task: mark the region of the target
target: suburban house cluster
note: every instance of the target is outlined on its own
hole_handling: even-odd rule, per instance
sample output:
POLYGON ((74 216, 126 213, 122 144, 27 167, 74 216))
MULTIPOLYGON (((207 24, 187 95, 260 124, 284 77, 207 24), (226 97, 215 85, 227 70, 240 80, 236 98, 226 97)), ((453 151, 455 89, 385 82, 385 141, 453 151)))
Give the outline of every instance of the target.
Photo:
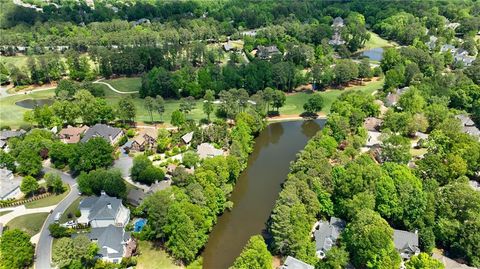
POLYGON ((90 240, 98 245, 99 249, 98 257, 103 260, 115 263, 120 263, 123 257, 130 257, 135 253, 136 247, 136 241, 131 237, 130 233, 125 231, 125 227, 130 220, 130 210, 122 204, 122 200, 117 198, 108 196, 104 191, 100 196, 92 196, 84 199, 79 203, 79 208, 81 215, 77 220, 78 224, 87 227, 92 227, 87 236, 90 240))

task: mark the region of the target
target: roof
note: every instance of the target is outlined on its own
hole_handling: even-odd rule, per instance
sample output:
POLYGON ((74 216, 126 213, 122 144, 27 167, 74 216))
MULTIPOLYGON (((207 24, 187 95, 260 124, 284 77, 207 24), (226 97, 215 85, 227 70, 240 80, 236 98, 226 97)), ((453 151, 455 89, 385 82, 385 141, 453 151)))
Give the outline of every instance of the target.
POLYGON ((372 117, 368 117, 364 120, 364 124, 363 124, 366 130, 367 129, 369 131, 377 131, 379 127, 380 127, 383 122, 384 121, 378 118, 372 117))
POLYGON ((89 127, 87 126, 76 127, 68 126, 69 127, 63 129, 59 132, 59 136, 64 142, 69 143, 78 143, 80 140, 81 136, 84 132, 88 130, 89 127))
POLYGON ((193 137, 194 132, 190 132, 186 134, 181 137, 181 138, 186 144, 190 143, 193 137))
POLYGON ((224 50, 227 51, 233 50, 235 48, 230 42, 230 41, 224 44, 223 45, 224 50))
POLYGON ((334 27, 343 27, 344 25, 344 21, 341 17, 338 17, 334 18, 332 25, 334 27))
POLYGON ((257 49, 257 53, 256 55, 261 58, 266 58, 270 57, 274 54, 280 54, 280 52, 278 48, 274 45, 270 46, 258 46, 257 49))
POLYGON ((171 180, 161 180, 161 181, 156 183, 152 185, 151 186, 148 192, 151 193, 153 193, 159 191, 164 190, 170 187, 171 183, 171 180))
POLYGON ((140 189, 131 189, 128 193, 127 195, 127 199, 129 203, 135 206, 138 206, 143 200, 145 196, 145 193, 140 189))
POLYGON ((141 145, 145 142, 146 138, 145 138, 146 136, 152 138, 150 139, 154 139, 156 141, 158 136, 158 132, 157 129, 153 128, 144 128, 146 129, 141 129, 139 132, 133 139, 136 142, 140 145, 141 145))
POLYGON ((5 147, 7 143, 3 140, 0 140, 0 148, 4 148, 5 147))
POLYGON ((17 137, 22 135, 26 133, 27 132, 21 129, 17 131, 7 130, 5 130, 0 132, 0 139, 3 140, 7 140, 12 137, 17 137))
POLYGON ((323 221, 319 222, 318 228, 314 232, 314 236, 316 244, 316 251, 323 250, 328 250, 332 248, 336 243, 336 241, 339 237, 341 233, 345 228, 346 224, 344 220, 335 217, 331 217, 330 222, 325 222, 323 221))
POLYGON ((101 137, 105 139, 109 142, 111 143, 113 139, 123 132, 120 128, 115 128, 105 124, 95 124, 95 125, 89 128, 86 132, 84 136, 81 140, 81 142, 86 142, 92 138, 95 137, 101 137))
POLYGON ((223 150, 219 149, 216 149, 212 144, 208 143, 201 143, 197 148, 197 152, 200 158, 205 158, 210 157, 219 156, 223 155, 223 150))
POLYGON ((113 225, 110 225, 106 227, 96 228, 92 228, 88 236, 91 240, 95 241, 99 247, 99 252, 103 257, 114 258, 119 258, 123 257, 124 251, 123 245, 130 239, 130 234, 124 231, 124 227, 117 227, 113 225))
POLYGON ((5 199, 5 198, 19 187, 21 183, 21 178, 15 178, 13 175, 12 171, 5 169, 1 168, 3 169, 0 169, 0 200, 5 199))
POLYGON ((88 221, 97 220, 106 220, 115 219, 120 207, 122 204, 122 200, 114 197, 111 197, 103 193, 99 196, 91 196, 84 199, 80 202, 80 209, 86 209, 90 212, 87 217, 88 221))
POLYGON ((419 234, 401 230, 394 230, 394 234, 393 236, 395 248, 398 250, 403 250, 407 249, 412 251, 415 252, 419 251, 419 247, 418 249, 419 243, 418 235, 419 234))
POLYGON ((441 46, 440 51, 441 52, 448 52, 446 51, 454 52, 456 51, 456 47, 452 45, 448 44, 445 44, 441 46))
POLYGON ((314 269, 314 266, 308 264, 302 261, 290 256, 288 256, 285 261, 283 265, 283 266, 279 267, 282 269, 314 269))
POLYGON ((368 136, 366 144, 367 147, 372 147, 376 145, 378 145, 382 142, 380 140, 381 132, 375 131, 368 131, 368 136))
POLYGON ((456 115, 455 118, 459 119, 461 122, 462 126, 475 126, 475 124, 471 118, 467 115, 463 114, 458 114, 460 115, 456 115))

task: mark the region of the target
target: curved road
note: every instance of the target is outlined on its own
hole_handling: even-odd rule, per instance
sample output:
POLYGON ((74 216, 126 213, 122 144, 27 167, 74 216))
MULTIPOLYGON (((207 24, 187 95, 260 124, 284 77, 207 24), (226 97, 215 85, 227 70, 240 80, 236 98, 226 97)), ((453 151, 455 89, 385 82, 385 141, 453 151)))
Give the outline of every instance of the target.
POLYGON ((131 91, 123 92, 116 89, 108 83, 102 81, 100 81, 104 79, 99 79, 95 81, 94 80, 93 84, 101 84, 105 85, 110 89, 115 92, 119 94, 128 94, 137 93, 140 91, 131 91))
POLYGON ((51 214, 49 214, 40 232, 39 240, 35 250, 36 258, 34 264, 34 268, 39 269, 48 269, 52 268, 51 263, 52 245, 53 239, 50 235, 48 228, 50 224, 54 223, 54 218, 57 213, 63 213, 68 207, 72 203, 79 197, 79 193, 76 181, 71 175, 52 168, 44 168, 43 171, 45 173, 52 172, 56 173, 60 175, 64 183, 67 183, 70 187, 70 192, 56 207, 51 214))

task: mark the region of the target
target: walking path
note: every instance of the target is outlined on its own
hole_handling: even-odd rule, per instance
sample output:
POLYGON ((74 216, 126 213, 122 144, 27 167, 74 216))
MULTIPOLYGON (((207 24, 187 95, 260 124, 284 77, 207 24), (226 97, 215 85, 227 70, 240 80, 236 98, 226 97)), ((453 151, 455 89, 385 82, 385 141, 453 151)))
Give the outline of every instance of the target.
POLYGON ((6 208, 2 208, 0 211, 13 211, 2 216, 0 216, 0 223, 8 224, 8 222, 17 217, 30 214, 37 213, 42 213, 49 212, 54 209, 56 205, 46 207, 36 208, 27 208, 23 205, 19 206, 6 208))
POLYGON ((0 98, 2 98, 19 95, 27 95, 36 92, 44 91, 54 89, 57 87, 55 86, 49 86, 45 87, 38 87, 34 88, 31 90, 19 92, 11 94, 7 92, 8 90, 7 88, 1 87, 0 90, 0 98))
POLYGON ((104 79, 99 79, 95 81, 92 83, 97 84, 101 84, 105 85, 110 89, 115 92, 119 94, 128 94, 137 93, 140 91, 133 91, 123 92, 116 89, 108 83, 102 81, 100 81, 104 79))

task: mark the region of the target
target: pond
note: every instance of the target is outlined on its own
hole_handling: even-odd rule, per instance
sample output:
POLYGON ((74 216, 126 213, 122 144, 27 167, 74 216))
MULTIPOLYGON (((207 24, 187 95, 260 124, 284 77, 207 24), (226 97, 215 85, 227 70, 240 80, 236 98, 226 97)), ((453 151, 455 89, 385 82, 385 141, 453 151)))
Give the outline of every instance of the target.
POLYGON ((220 216, 210 235, 209 240, 203 253, 203 268, 225 269, 231 266, 251 236, 265 232, 265 224, 269 217, 281 189, 281 185, 285 180, 289 171, 290 162, 295 159, 296 154, 305 147, 308 140, 318 131, 322 128, 325 122, 323 119, 313 121, 297 121, 273 123, 267 126, 255 140, 255 147, 253 153, 249 156, 247 168, 241 174, 236 184, 230 200, 234 202, 234 207, 220 216))
POLYGON ((55 102, 54 101, 53 99, 25 99, 14 103, 17 105, 24 108, 31 109, 35 108, 36 106, 51 105, 55 102))
POLYGON ((370 59, 371 60, 377 61, 381 61, 383 58, 383 56, 384 48, 380 47, 378 48, 374 48, 360 52, 358 56, 362 58, 366 57, 370 59))

